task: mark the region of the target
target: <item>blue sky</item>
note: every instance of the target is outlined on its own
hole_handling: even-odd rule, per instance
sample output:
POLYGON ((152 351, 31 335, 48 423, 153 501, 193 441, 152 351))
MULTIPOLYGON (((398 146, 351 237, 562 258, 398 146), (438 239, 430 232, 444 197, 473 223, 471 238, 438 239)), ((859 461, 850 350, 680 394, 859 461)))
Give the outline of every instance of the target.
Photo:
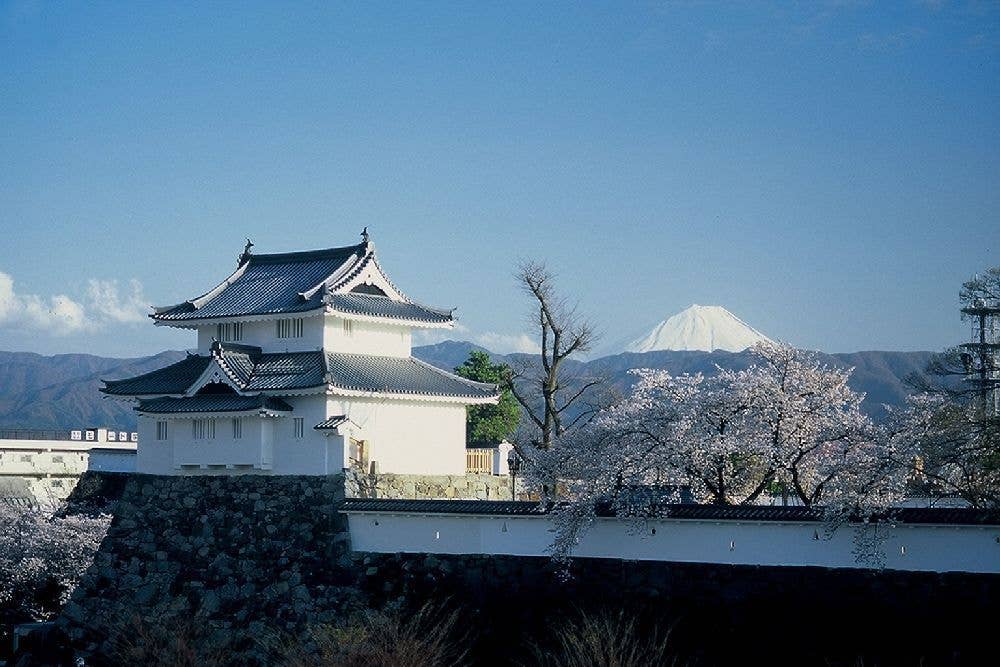
POLYGON ((492 3, 224 4, 0 2, 0 349, 129 356, 194 345, 190 332, 156 329, 142 316, 144 305, 173 303, 199 294, 229 273, 248 235, 261 253, 351 244, 367 224, 387 269, 404 291, 427 304, 457 307, 463 330, 453 334, 503 351, 525 345, 529 306, 512 279, 519 258, 543 258, 558 275, 561 289, 604 331, 606 345, 639 332, 692 303, 723 305, 771 337, 823 351, 940 349, 968 335, 956 312, 958 288, 975 271, 1000 263, 1000 8, 994 3, 941 0, 937 2, 721 3, 492 3))

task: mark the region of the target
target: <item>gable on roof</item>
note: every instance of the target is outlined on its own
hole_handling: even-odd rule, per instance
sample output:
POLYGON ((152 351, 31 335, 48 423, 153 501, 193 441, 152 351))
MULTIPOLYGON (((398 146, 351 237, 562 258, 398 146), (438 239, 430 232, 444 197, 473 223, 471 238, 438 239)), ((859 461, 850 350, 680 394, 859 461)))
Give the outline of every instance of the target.
POLYGON ((287 353, 261 353, 259 348, 215 343, 209 356, 192 355, 178 363, 128 380, 105 381, 106 385, 101 391, 109 395, 127 397, 158 396, 192 396, 213 382, 225 383, 241 394, 257 394, 261 392, 299 391, 325 388, 323 353, 319 351, 287 353))
POLYGON ((452 374, 411 357, 405 358, 323 352, 261 353, 259 348, 215 342, 209 356, 192 356, 168 367, 127 380, 107 381, 102 391, 108 395, 128 397, 177 396, 194 397, 211 383, 224 383, 241 395, 273 394, 324 391, 342 395, 381 396, 392 398, 427 398, 465 403, 492 403, 499 399, 497 385, 475 382, 452 374))
POLYGON ((163 323, 231 317, 245 315, 261 315, 305 312, 323 307, 321 296, 315 289, 335 276, 348 274, 353 266, 359 262, 367 251, 366 245, 362 245, 316 251, 261 255, 249 255, 237 271, 217 287, 201 296, 177 305, 159 309, 152 315, 153 319, 163 323))
POLYGON ((389 319, 421 326, 453 326, 452 312, 420 305, 410 300, 393 285, 375 258, 374 246, 368 241, 359 245, 312 251, 261 255, 243 254, 238 269, 213 289, 200 296, 176 305, 156 308, 151 316, 158 324, 185 327, 227 318, 254 316, 264 318, 293 314, 335 312, 348 316, 389 319))

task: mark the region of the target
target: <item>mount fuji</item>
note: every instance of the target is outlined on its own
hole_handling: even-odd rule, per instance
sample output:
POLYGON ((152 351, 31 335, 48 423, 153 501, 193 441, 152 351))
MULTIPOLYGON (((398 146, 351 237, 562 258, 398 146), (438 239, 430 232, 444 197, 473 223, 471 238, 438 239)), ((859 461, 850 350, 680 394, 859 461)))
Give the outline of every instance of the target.
POLYGON ((759 342, 770 341, 768 337, 744 322, 726 309, 720 306, 703 306, 695 304, 668 318, 652 329, 647 335, 632 342, 625 348, 629 352, 641 353, 664 350, 712 352, 718 350, 733 352, 739 352, 759 342))

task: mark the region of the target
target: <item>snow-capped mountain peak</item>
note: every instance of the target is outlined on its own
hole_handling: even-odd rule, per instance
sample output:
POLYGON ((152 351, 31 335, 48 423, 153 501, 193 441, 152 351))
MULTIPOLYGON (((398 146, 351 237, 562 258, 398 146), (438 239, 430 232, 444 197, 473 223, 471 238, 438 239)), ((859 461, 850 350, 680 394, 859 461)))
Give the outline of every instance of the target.
POLYGON ((659 323, 647 335, 632 342, 626 349, 630 352, 646 352, 658 350, 693 350, 706 351, 723 350, 735 352, 741 351, 761 341, 770 341, 769 338, 746 323, 721 306, 702 306, 695 304, 659 323))

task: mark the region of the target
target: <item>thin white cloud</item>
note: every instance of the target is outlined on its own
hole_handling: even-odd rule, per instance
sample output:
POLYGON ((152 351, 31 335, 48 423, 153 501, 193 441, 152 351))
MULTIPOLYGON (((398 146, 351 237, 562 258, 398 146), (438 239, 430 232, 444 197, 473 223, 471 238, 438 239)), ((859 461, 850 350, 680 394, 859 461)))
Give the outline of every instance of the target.
POLYGON ((83 306, 64 294, 57 294, 47 299, 33 294, 19 294, 15 291, 13 277, 0 271, 0 325, 33 330, 42 330, 58 336, 65 335, 87 330, 91 328, 83 306))
POLYGON ((119 293, 118 283, 114 280, 100 280, 91 278, 88 282, 87 292, 89 303, 96 319, 124 323, 135 323, 146 322, 149 309, 148 303, 143 295, 143 289, 141 283, 135 279, 130 280, 128 292, 122 297, 119 293))
POLYGON ((413 331, 413 345, 433 345, 448 340, 457 340, 468 339, 469 329, 457 321, 452 329, 418 329, 413 331))
POLYGON ((131 281, 128 292, 122 297, 116 281, 88 280, 85 304, 63 294, 57 294, 50 297, 18 293, 15 288, 14 279, 8 274, 0 271, 0 328, 42 332, 55 336, 67 336, 72 334, 93 332, 112 324, 144 322, 148 307, 144 305, 141 284, 135 280, 131 281))
POLYGON ((474 343, 498 354, 517 353, 538 353, 540 348, 537 342, 525 333, 513 334, 504 334, 491 331, 476 333, 460 323, 456 323, 455 327, 450 330, 433 329, 429 330, 416 330, 413 334, 413 345, 429 345, 438 343, 448 340, 460 340, 474 343))
POLYGON ((516 334, 504 334, 493 332, 486 332, 474 336, 474 341, 492 352, 503 354, 512 353, 525 353, 536 354, 540 352, 540 346, 536 340, 524 333, 516 334))
POLYGON ((924 29, 917 27, 912 27, 881 34, 869 32, 861 34, 858 39, 858 45, 860 50, 869 52, 876 51, 880 52, 901 50, 922 39, 926 33, 924 29))

